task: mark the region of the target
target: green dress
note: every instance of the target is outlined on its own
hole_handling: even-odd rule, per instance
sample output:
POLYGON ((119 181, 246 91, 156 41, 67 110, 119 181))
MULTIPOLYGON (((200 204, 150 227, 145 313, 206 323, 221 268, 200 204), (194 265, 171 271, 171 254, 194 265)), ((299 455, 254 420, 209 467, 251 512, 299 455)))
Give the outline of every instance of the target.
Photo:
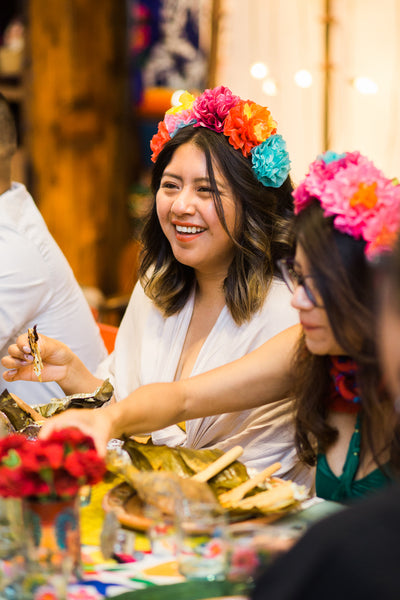
POLYGON ((330 468, 326 458, 325 454, 321 453, 317 455, 316 480, 316 492, 317 496, 328 500, 340 502, 349 502, 355 499, 360 498, 372 492, 389 484, 392 480, 390 473, 386 475, 378 468, 366 475, 363 479, 354 480, 359 466, 360 449, 361 441, 360 426, 361 422, 360 415, 358 415, 354 432, 350 441, 349 447, 343 469, 342 473, 339 477, 334 474, 330 468))

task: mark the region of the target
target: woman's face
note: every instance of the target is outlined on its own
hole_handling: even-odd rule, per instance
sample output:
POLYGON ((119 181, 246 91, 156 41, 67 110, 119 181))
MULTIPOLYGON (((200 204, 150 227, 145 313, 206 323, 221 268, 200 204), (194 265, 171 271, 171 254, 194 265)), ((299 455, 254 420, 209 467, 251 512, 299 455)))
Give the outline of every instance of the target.
MULTIPOLYGON (((293 295, 291 305, 299 311, 299 318, 303 328, 305 336, 305 341, 308 349, 311 353, 319 355, 343 355, 345 353, 336 340, 331 328, 325 308, 316 307, 309 298, 306 293, 303 286, 299 285, 295 290, 293 295)), ((310 277, 311 271, 309 263, 301 245, 297 243, 294 266, 295 271, 303 276, 308 286, 312 292, 319 306, 323 305, 322 299, 316 287, 314 278, 310 277)))
MULTIPOLYGON (((234 253, 234 245, 222 226, 218 217, 211 192, 211 187, 206 168, 206 159, 202 150, 192 143, 189 142, 178 147, 174 153, 170 162, 165 169, 156 196, 157 215, 162 229, 170 244, 175 258, 180 262, 195 269, 196 273, 225 277, 234 253)), ((221 200, 228 229, 232 234, 235 228, 236 208, 232 190, 214 162, 214 173, 221 200)))

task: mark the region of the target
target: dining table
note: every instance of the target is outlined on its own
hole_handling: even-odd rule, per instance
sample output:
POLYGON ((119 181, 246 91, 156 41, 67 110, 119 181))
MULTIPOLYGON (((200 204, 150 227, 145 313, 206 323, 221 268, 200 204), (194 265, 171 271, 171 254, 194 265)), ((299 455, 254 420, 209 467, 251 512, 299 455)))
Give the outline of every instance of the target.
MULTIPOLYGON (((69 585, 68 600, 101 600, 105 598, 120 600, 198 600, 205 599, 248 600, 253 580, 231 580, 229 576, 222 580, 208 581, 190 581, 180 574, 175 556, 161 555, 152 553, 150 541, 145 532, 122 527, 112 514, 105 510, 104 498, 115 485, 115 481, 108 482, 104 481, 91 488, 89 497, 80 507, 82 575, 80 580, 69 585)), ((273 525, 283 527, 297 539, 315 522, 343 509, 343 505, 314 497, 302 502, 297 508, 271 520, 273 525)), ((268 524, 269 519, 253 519, 253 526, 263 528, 268 524)))

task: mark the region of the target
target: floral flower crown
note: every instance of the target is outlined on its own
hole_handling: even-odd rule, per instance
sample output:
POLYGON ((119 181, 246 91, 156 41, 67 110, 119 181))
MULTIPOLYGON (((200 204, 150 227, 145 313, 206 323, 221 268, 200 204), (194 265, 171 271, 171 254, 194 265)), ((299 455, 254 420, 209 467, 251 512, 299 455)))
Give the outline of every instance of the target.
POLYGON ((249 100, 245 101, 234 95, 227 87, 219 86, 212 89, 206 89, 200 96, 196 97, 187 92, 181 93, 179 106, 170 108, 166 113, 164 118, 158 125, 158 131, 153 137, 150 144, 153 153, 151 161, 155 162, 164 145, 175 135, 180 128, 192 125, 196 127, 205 127, 219 133, 223 133, 235 149, 240 150, 245 157, 251 155, 252 167, 255 176, 263 185, 276 188, 281 186, 288 176, 290 168, 290 162, 285 142, 281 135, 276 134, 277 124, 268 109, 249 100))
POLYGON ((302 211, 314 198, 318 199, 326 217, 334 216, 333 224, 336 229, 357 239, 363 239, 366 243, 365 251, 367 258, 372 259, 383 252, 391 250, 400 229, 400 186, 397 181, 386 178, 383 174, 369 159, 357 152, 338 154, 330 151, 318 156, 309 168, 309 172, 293 193, 296 214, 302 211))

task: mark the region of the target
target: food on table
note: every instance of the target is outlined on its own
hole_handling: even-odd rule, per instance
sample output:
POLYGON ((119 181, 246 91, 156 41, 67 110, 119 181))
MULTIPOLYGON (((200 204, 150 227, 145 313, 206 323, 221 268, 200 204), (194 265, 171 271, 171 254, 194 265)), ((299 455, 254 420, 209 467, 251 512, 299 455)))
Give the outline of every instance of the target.
POLYGON ((233 452, 232 456, 239 455, 237 447, 225 453, 217 449, 204 449, 172 448, 165 446, 156 446, 149 442, 144 444, 129 438, 122 447, 128 452, 132 462, 126 463, 121 455, 109 453, 108 467, 111 471, 123 476, 125 481, 114 488, 105 499, 105 510, 115 510, 119 520, 125 526, 145 530, 150 524, 144 513, 144 506, 151 504, 158 506, 166 515, 174 511, 174 507, 183 499, 187 502, 218 502, 227 512, 232 520, 241 520, 256 516, 275 514, 295 507, 307 496, 304 486, 300 486, 291 481, 285 481, 271 476, 279 469, 280 463, 275 463, 250 479, 245 466, 233 458, 233 462, 220 471, 218 465, 221 459, 233 452), (218 471, 215 475, 209 471, 210 465, 218 471), (196 477, 202 479, 202 474, 206 481, 196 481, 196 477))
POLYGON ((34 360, 33 365, 33 369, 40 382, 42 381, 41 374, 43 367, 42 361, 38 344, 38 339, 39 341, 37 330, 37 325, 34 325, 33 328, 28 328, 28 339, 31 352, 34 360))
MULTIPOLYGON (((129 455, 134 466, 141 471, 162 471, 173 472, 183 478, 191 477, 203 470, 220 457, 224 455, 224 451, 217 449, 194 449, 179 447, 174 448, 162 445, 154 445, 150 442, 143 444, 129 438, 124 444, 123 448, 129 455)), ((245 465, 236 460, 210 479, 209 484, 214 493, 218 495, 235 487, 249 478, 245 465)))
POLYGON ((253 509, 257 509, 264 513, 278 511, 293 505, 307 498, 305 486, 301 486, 291 481, 286 481, 278 479, 272 479, 268 484, 267 490, 233 503, 230 506, 235 509, 249 510, 253 509))
POLYGON ((200 482, 206 482, 215 476, 221 471, 227 467, 237 459, 243 454, 243 448, 240 446, 235 446, 223 454, 212 463, 192 476, 191 479, 200 482))
POLYGON ((11 431, 17 431, 23 433, 32 437, 36 437, 41 426, 46 418, 70 408, 97 408, 103 405, 112 398, 113 391, 113 387, 107 379, 93 394, 77 394, 59 399, 53 399, 50 403, 43 405, 31 407, 21 399, 5 390, 0 395, 0 418, 4 425, 8 420, 11 431))
MULTIPOLYGON (((135 491, 144 504, 155 506, 164 514, 173 514, 176 510, 177 504, 184 500, 188 503, 204 502, 219 505, 217 497, 213 490, 206 482, 229 466, 243 453, 243 449, 238 445, 225 453, 221 453, 216 459, 211 461, 207 459, 207 464, 195 457, 191 452, 190 461, 198 470, 189 476, 182 477, 175 472, 168 470, 140 470, 133 464, 124 459, 124 455, 114 450, 108 453, 107 465, 110 471, 123 476, 125 480, 135 491)), ((133 444, 140 451, 142 444, 130 441, 131 450, 133 444)), ((165 447, 164 456, 168 454, 171 448, 165 447)), ((156 453, 160 454, 160 446, 155 446, 156 453)), ((176 453, 172 451, 172 456, 176 458, 176 453)), ((181 467, 179 460, 177 464, 181 467)))
POLYGON ((165 515, 174 514, 182 501, 183 499, 188 503, 199 503, 204 502, 218 505, 218 500, 210 487, 205 483, 194 480, 190 478, 182 478, 174 473, 162 472, 148 472, 139 472, 132 474, 128 482, 136 491, 143 503, 147 505, 155 506, 165 515))
POLYGON ((4 414, 0 412, 0 437, 4 437, 9 434, 15 432, 15 430, 10 421, 4 414))
POLYGON ((28 405, 16 396, 11 394, 5 389, 0 395, 0 410, 4 418, 8 420, 12 428, 12 431, 24 431, 26 427, 43 422, 43 416, 33 408, 28 405))
POLYGON ((241 500, 246 494, 265 481, 281 467, 281 463, 277 462, 266 468, 262 471, 233 489, 220 495, 219 498, 221 505, 228 507, 241 500))

